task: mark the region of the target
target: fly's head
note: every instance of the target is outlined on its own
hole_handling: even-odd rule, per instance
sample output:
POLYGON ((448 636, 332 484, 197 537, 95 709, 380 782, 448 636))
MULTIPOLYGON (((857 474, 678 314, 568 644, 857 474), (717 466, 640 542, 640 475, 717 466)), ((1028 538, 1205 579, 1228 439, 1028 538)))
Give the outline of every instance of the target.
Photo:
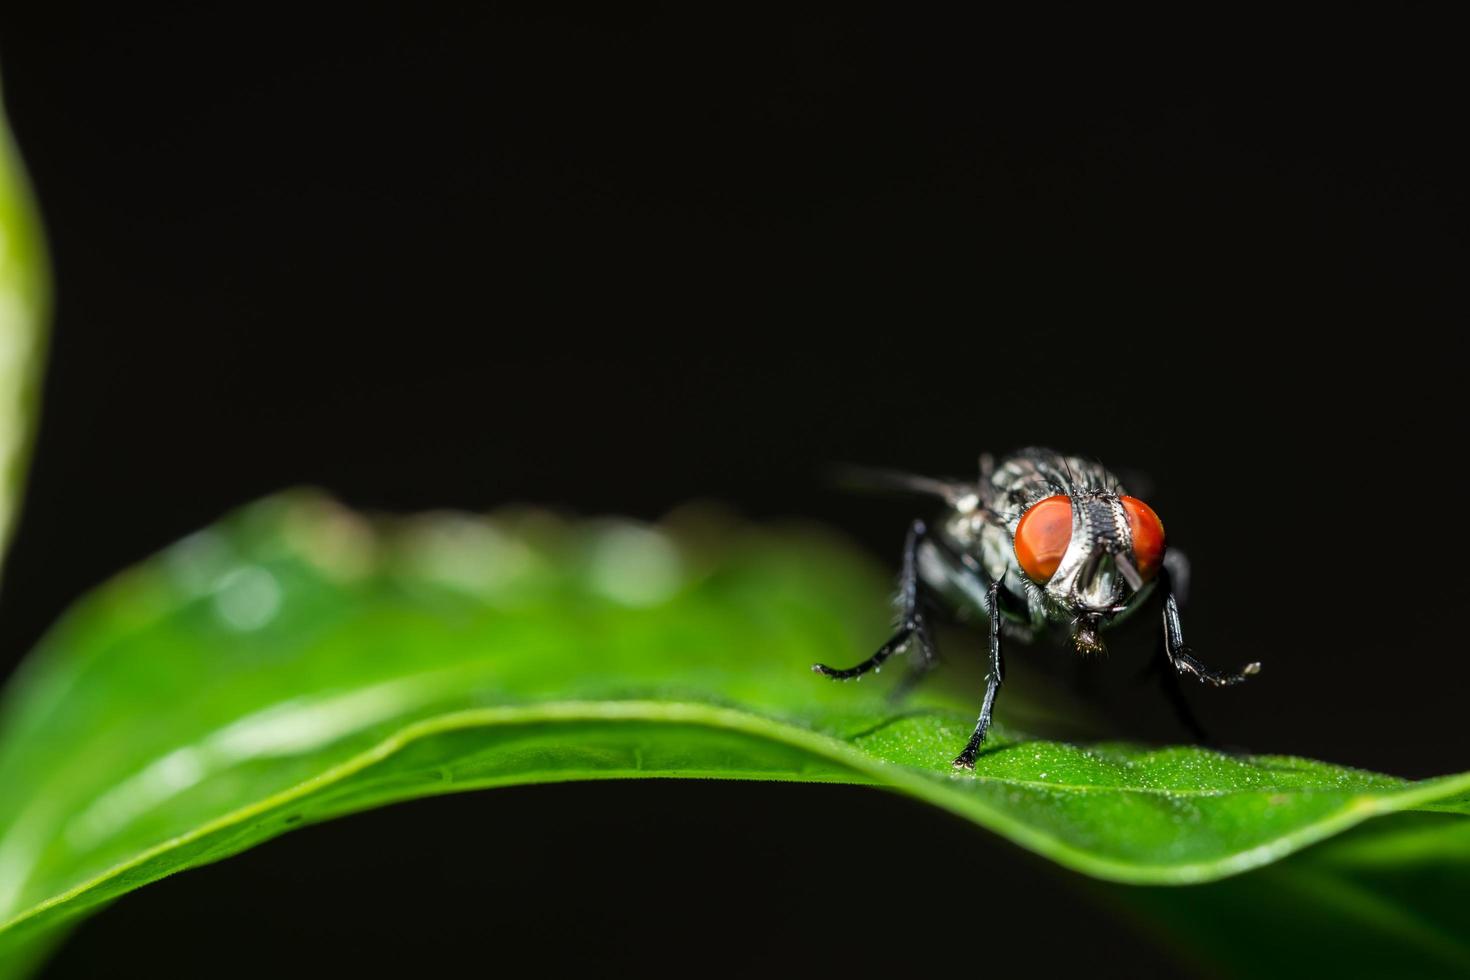
POLYGON ((1074 622, 1073 641, 1080 653, 1101 653, 1104 649, 1098 631, 1107 620, 1125 609, 1129 601, 1156 575, 1162 563, 1165 545, 1163 526, 1155 513, 1141 500, 1108 490, 1084 489, 1040 499, 1025 511, 1016 527, 1014 542, 1016 558, 1023 572, 1041 589, 1047 601, 1068 614, 1074 622))

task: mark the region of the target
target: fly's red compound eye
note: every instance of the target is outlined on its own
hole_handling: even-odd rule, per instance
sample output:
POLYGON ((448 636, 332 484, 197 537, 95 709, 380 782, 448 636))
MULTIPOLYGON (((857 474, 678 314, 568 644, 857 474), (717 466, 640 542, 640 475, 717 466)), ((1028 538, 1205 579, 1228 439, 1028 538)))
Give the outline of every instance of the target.
POLYGON ((1126 513, 1132 533, 1134 561, 1140 575, 1145 581, 1153 578, 1161 564, 1165 549, 1165 535, 1162 523, 1154 511, 1145 502, 1130 496, 1122 496, 1120 501, 1126 513))
POLYGON ((1072 530, 1072 513, 1070 500, 1065 494, 1046 498, 1036 503, 1023 514, 1017 526, 1014 543, 1015 554, 1022 569, 1033 582, 1044 584, 1054 575, 1070 542, 1072 530))

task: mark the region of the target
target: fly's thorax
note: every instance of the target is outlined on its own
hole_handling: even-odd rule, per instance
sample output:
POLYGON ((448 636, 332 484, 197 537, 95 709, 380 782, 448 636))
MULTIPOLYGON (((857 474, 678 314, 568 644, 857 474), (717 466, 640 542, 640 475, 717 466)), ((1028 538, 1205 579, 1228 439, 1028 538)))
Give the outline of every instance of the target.
POLYGON ((941 524, 943 535, 955 548, 973 557, 978 561, 990 580, 1000 579, 1006 573, 1008 566, 1007 550, 998 546, 1009 540, 1003 530, 996 527, 977 496, 961 500, 946 514, 941 524))
POLYGON ((1056 494, 1069 494, 1088 488, 1119 488, 1119 479, 1095 461, 1035 447, 1021 450, 1001 460, 981 485, 981 503, 996 512, 1009 515, 1013 532, 1015 522, 1026 508, 1043 498, 1056 494))
POLYGON ((978 541, 985 525, 984 512, 980 509, 978 497, 973 494, 955 502, 942 518, 940 525, 945 536, 957 545, 967 550, 978 541))

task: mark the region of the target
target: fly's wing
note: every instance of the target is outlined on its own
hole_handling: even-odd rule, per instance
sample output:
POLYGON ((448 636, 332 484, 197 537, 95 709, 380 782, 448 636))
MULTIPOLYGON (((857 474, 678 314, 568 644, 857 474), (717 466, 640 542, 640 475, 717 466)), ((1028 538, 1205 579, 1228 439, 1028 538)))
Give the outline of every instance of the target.
POLYGON ((831 468, 831 476, 834 483, 843 489, 856 491, 886 493, 905 493, 938 498, 952 506, 967 496, 973 496, 976 491, 975 485, 964 481, 930 477, 888 469, 863 467, 841 464, 831 468))

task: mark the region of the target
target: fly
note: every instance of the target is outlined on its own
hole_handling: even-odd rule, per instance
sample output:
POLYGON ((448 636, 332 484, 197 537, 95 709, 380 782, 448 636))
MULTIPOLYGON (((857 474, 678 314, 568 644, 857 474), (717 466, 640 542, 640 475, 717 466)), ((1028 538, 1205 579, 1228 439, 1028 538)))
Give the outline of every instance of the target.
MULTIPOLYGON (((979 481, 972 483, 905 475, 884 475, 884 483, 943 499, 948 509, 933 526, 917 519, 910 527, 904 548, 899 593, 900 617, 897 630, 868 660, 843 670, 816 663, 812 670, 839 681, 855 678, 876 669, 896 653, 910 651, 912 662, 904 690, 934 667, 937 654, 927 610, 935 604, 978 612, 988 623, 990 669, 980 713, 972 735, 952 765, 973 770, 1003 679, 1002 632, 1029 641, 1054 624, 1066 624, 1077 652, 1096 655, 1104 650, 1099 631, 1133 613, 1156 591, 1162 594, 1163 653, 1174 675, 1189 675, 1215 688, 1236 685, 1259 671, 1260 663, 1251 663, 1234 673, 1215 670, 1198 661, 1185 644, 1179 614, 1189 566, 1181 551, 1166 549, 1163 524, 1146 502, 1126 494, 1117 478, 1096 461, 1031 447, 996 461, 989 454, 981 456, 979 481)), ((1180 697, 1176 702, 1193 730, 1199 732, 1180 697)))

